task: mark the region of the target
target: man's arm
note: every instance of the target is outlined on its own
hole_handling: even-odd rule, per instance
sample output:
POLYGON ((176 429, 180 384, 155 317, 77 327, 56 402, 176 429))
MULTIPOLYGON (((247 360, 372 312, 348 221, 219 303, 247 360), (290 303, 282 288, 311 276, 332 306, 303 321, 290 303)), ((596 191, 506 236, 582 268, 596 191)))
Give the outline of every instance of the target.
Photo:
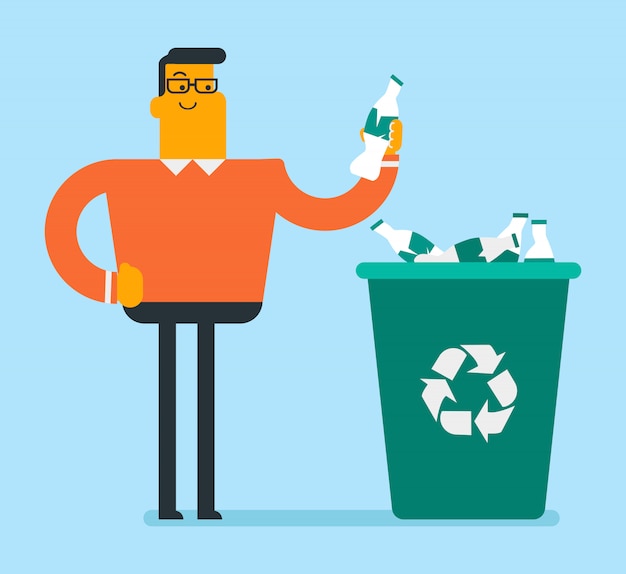
POLYGON ((86 297, 105 303, 116 303, 118 300, 127 306, 135 306, 141 301, 143 280, 139 271, 124 262, 120 267, 119 273, 98 268, 89 261, 80 248, 77 237, 77 226, 80 215, 87 204, 96 197, 104 193, 115 184, 110 167, 111 163, 106 161, 92 164, 80 170, 73 175, 59 188, 50 205, 45 224, 45 236, 46 244, 51 261, 56 270, 68 285, 86 297))
POLYGON ((301 191, 291 181, 283 188, 279 199, 277 211, 281 216, 295 224, 306 228, 318 230, 335 230, 351 226, 365 219, 378 209, 388 196, 394 184, 398 170, 399 160, 399 155, 387 155, 383 157, 381 173, 376 181, 369 181, 361 178, 352 189, 342 195, 331 198, 320 198, 311 196, 301 191))

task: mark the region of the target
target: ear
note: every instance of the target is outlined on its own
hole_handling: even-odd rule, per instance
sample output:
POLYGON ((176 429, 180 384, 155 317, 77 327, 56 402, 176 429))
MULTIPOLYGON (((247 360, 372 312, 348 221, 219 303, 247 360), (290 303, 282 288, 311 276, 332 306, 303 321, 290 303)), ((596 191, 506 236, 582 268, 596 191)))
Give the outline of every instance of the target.
POLYGON ((150 105, 150 112, 153 117, 157 119, 161 117, 161 113, 162 105, 161 96, 152 99, 150 105))

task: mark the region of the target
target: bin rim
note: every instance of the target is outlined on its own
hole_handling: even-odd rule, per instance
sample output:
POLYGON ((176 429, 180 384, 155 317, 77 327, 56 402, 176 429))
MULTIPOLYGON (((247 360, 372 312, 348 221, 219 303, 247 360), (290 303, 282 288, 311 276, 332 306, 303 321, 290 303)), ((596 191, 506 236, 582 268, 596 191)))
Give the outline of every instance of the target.
POLYGON ((478 262, 474 263, 418 263, 396 262, 364 262, 357 265, 356 272, 359 277, 365 279, 575 279, 581 274, 581 268, 576 262, 532 262, 510 263, 497 262, 489 263, 478 262))

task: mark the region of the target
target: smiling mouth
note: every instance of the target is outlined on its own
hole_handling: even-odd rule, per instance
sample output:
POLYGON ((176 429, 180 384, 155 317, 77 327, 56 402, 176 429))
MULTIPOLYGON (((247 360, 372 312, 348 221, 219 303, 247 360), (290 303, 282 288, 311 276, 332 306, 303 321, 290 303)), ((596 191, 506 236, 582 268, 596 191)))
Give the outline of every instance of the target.
POLYGON ((196 108, 197 102, 193 102, 195 103, 190 107, 186 107, 180 102, 179 101, 179 105, 182 109, 189 110, 196 108))

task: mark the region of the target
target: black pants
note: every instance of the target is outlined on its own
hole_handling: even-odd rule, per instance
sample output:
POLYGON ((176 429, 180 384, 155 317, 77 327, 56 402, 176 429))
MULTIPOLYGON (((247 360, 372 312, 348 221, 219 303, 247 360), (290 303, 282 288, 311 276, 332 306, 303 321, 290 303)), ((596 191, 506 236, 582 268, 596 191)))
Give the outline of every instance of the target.
POLYGON ((198 324, 198 485, 198 518, 221 518, 215 510, 214 483, 215 466, 214 413, 214 327, 216 323, 246 323, 255 318, 261 310, 261 302, 215 303, 142 303, 135 308, 124 308, 127 315, 138 323, 159 324, 159 518, 182 518, 176 509, 176 324, 198 324))

